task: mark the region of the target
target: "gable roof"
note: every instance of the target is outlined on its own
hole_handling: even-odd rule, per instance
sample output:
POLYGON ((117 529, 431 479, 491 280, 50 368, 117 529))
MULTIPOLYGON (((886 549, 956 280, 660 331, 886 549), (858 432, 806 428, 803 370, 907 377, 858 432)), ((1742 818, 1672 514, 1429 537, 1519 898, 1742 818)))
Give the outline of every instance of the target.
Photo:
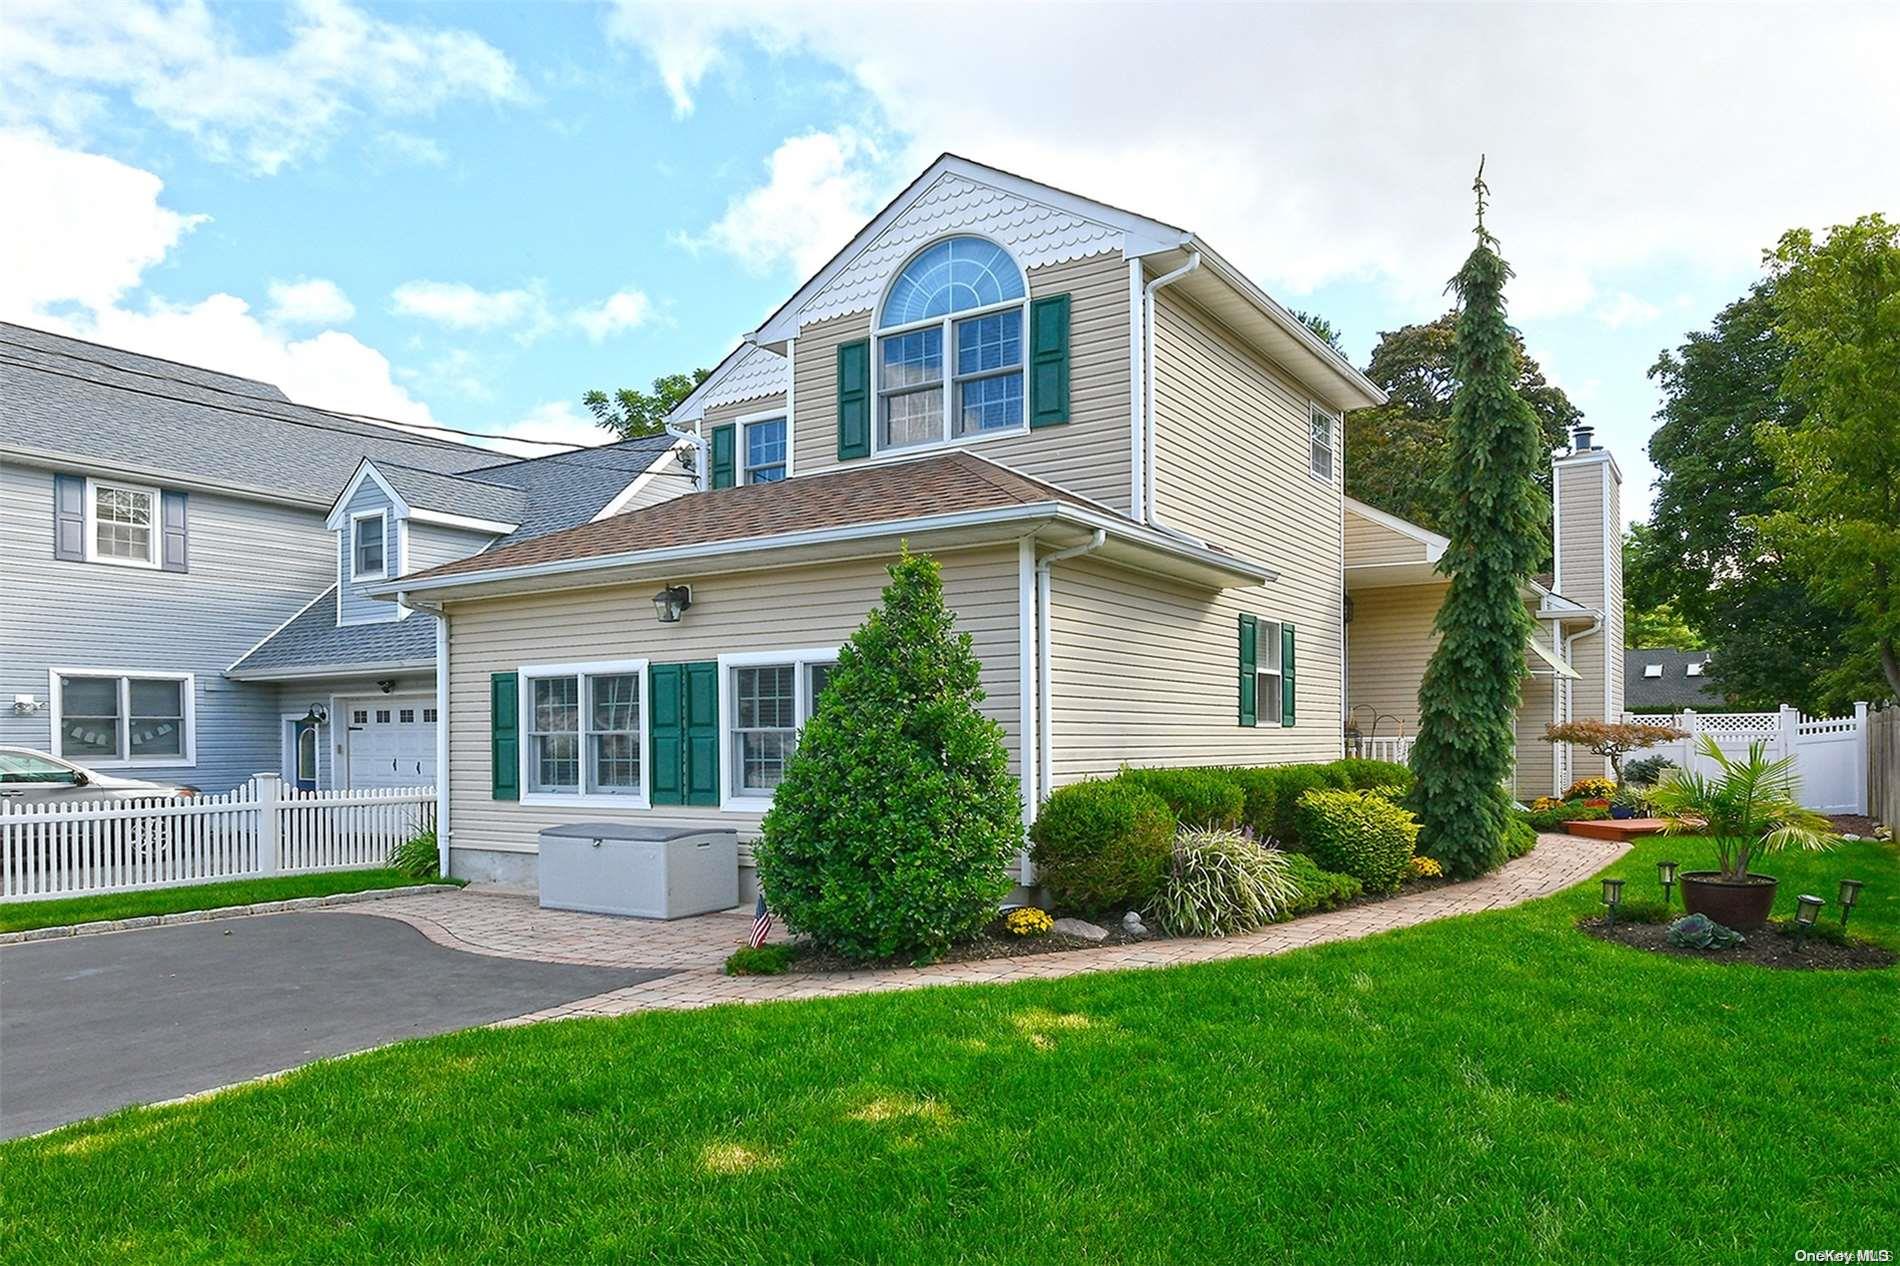
POLYGON ((1708 664, 1712 654, 1706 650, 1692 651, 1658 648, 1629 648, 1624 651, 1624 684, 1625 708, 1631 711, 1679 711, 1685 709, 1723 709, 1728 702, 1704 670, 1701 676, 1690 677, 1686 670, 1690 664, 1708 664), (1644 670, 1650 667, 1661 668, 1661 676, 1649 677, 1644 670))
POLYGON ((871 309, 891 272, 928 240, 950 230, 986 235, 1011 250, 1018 263, 1028 268, 1119 248, 1127 258, 1146 258, 1157 273, 1192 264, 1194 271, 1176 283, 1176 291, 1194 299, 1312 389, 1317 397, 1339 410, 1384 403, 1384 392, 1193 232, 946 152, 907 186, 745 340, 778 351, 808 322, 871 309))
POLYGON ((790 378, 790 365, 786 357, 767 348, 742 342, 719 363, 705 381, 698 386, 666 416, 669 423, 697 422, 708 408, 782 395, 787 391, 790 378))
POLYGON ((961 450, 905 460, 850 467, 783 481, 701 492, 581 526, 504 546, 388 582, 371 591, 381 595, 424 592, 469 583, 564 574, 678 559, 700 560, 847 540, 998 524, 1062 519, 1086 530, 1099 529, 1141 549, 1173 556, 1200 568, 1253 584, 1277 578, 1273 569, 1222 550, 1159 533, 1094 502, 961 450))

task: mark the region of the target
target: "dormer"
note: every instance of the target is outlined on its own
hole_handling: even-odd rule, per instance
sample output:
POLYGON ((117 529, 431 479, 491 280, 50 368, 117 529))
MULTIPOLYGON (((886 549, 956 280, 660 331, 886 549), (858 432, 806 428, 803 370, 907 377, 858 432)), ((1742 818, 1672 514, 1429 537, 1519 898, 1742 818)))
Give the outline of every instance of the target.
POLYGON ((398 577, 476 553, 517 528, 523 519, 525 498, 521 490, 477 480, 364 459, 333 505, 326 524, 337 536, 337 626, 390 622, 409 617, 412 609, 371 596, 371 591, 398 577))

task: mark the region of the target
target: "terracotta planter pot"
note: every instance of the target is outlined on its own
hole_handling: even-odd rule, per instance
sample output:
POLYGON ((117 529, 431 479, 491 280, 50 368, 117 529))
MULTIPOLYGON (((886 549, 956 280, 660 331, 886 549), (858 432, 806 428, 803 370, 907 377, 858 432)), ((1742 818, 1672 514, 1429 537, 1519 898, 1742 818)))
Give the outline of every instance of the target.
POLYGON ((1684 908, 1687 913, 1699 913, 1724 926, 1739 931, 1756 931, 1767 923, 1779 883, 1775 877, 1752 874, 1742 881, 1724 879, 1720 872, 1684 872, 1680 877, 1684 908))

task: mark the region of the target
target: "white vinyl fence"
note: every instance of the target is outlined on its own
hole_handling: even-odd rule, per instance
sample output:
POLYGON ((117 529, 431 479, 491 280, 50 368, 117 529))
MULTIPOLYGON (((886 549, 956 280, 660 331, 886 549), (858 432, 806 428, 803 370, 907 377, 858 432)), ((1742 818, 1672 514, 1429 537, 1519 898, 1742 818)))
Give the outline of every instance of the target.
POLYGON ((1703 735, 1710 736, 1727 756, 1744 757, 1752 743, 1763 742, 1770 760, 1794 753, 1801 801, 1810 808, 1829 813, 1865 814, 1868 806, 1868 706, 1860 702, 1851 716, 1811 718, 1786 705, 1774 712, 1740 713, 1699 713, 1691 711, 1669 716, 1628 716, 1628 720, 1668 724, 1688 732, 1689 737, 1635 753, 1633 759, 1659 753, 1684 768, 1704 773, 1713 772, 1713 763, 1697 752, 1703 735))
POLYGON ((1414 735, 1359 738, 1354 754, 1366 758, 1401 764, 1409 764, 1409 759, 1415 740, 1414 735))
POLYGON ((287 793, 278 774, 261 774, 228 794, 25 807, 0 800, 0 901, 83 895, 285 874, 370 868, 385 865, 392 848, 434 825, 435 791, 430 787, 287 793))

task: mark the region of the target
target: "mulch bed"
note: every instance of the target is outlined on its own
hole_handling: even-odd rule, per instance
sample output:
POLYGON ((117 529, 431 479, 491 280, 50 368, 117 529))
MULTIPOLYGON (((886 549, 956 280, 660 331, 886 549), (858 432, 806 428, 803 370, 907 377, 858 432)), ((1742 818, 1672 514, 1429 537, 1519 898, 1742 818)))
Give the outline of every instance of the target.
POLYGON ((1872 818, 1861 815, 1838 814, 1829 816, 1832 829, 1838 833, 1859 835, 1864 838, 1873 838, 1879 824, 1872 818))
POLYGON ((1595 938, 1653 952, 1720 963, 1738 963, 1790 970, 1850 970, 1892 967, 1898 956, 1884 947, 1851 937, 1842 944, 1827 938, 1829 931, 1811 935, 1797 948, 1796 938, 1776 925, 1746 935, 1745 943, 1723 950, 1700 950, 1669 945, 1666 924, 1620 921, 1610 927, 1601 916, 1579 921, 1579 929, 1595 938))

